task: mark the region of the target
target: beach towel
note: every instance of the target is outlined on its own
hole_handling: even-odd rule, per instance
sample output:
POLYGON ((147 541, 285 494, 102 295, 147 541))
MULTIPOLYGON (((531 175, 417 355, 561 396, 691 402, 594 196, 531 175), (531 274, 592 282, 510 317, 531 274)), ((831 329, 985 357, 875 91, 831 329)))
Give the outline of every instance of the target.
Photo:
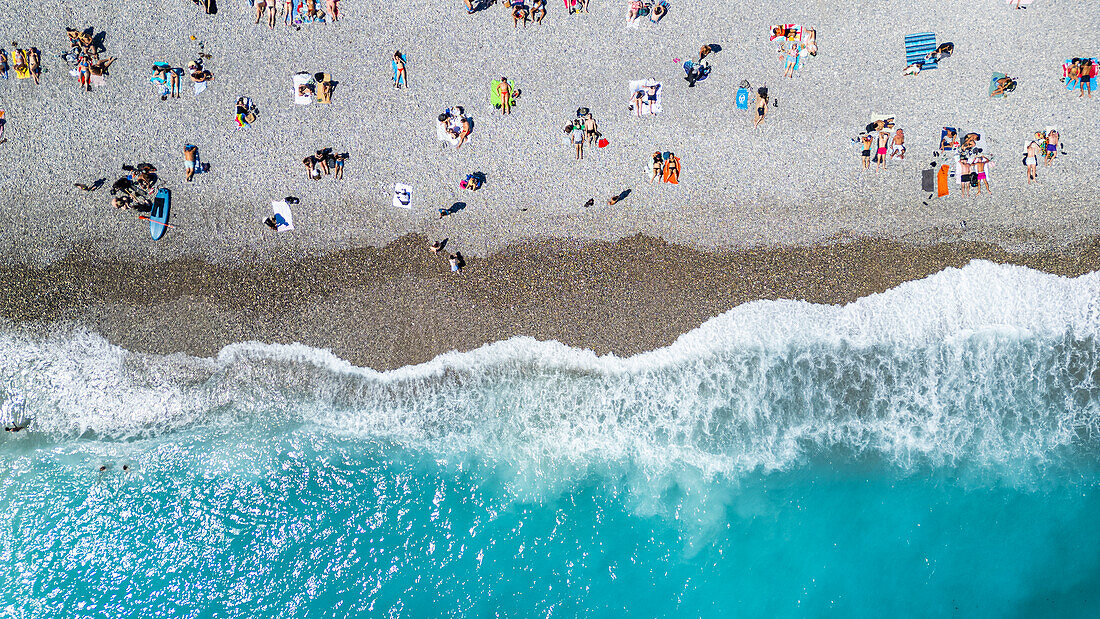
POLYGON ((803 27, 797 24, 782 24, 772 26, 769 41, 773 41, 777 38, 782 38, 788 41, 802 41, 803 27))
POLYGON ((325 15, 321 8, 321 0, 316 0, 315 5, 315 17, 312 18, 308 17, 308 12, 306 6, 306 0, 293 0, 291 18, 293 24, 300 25, 310 23, 325 23, 325 15))
POLYGON ((1001 94, 995 95, 993 94, 997 87, 997 81, 1002 78, 1007 77, 1005 74, 997 72, 993 72, 990 81, 988 92, 989 95, 995 98, 1002 98, 1006 97, 1007 93, 1002 92, 1001 94))
MULTIPOLYGON (((642 106, 641 115, 655 114, 660 114, 662 110, 662 103, 663 83, 652 80, 637 80, 629 82, 629 93, 632 97, 635 92, 652 86, 656 86, 656 101, 651 105, 647 104, 642 106)), ((633 110, 629 113, 636 114, 633 110)))
POLYGON ((412 209, 412 195, 413 187, 409 185, 400 183, 394 183, 392 204, 395 207, 399 208, 412 209))
POLYGON ((459 141, 459 138, 453 135, 447 130, 450 125, 446 122, 436 121, 436 125, 437 139, 442 142, 450 143, 452 145, 457 145, 459 141))
POLYGON ((293 216, 290 207, 286 201, 272 201, 272 206, 274 214, 273 217, 276 224, 276 232, 294 231, 293 220, 293 216))
POLYGON ((300 72, 293 75, 293 92, 295 104, 302 105, 310 105, 313 101, 314 97, 312 91, 305 94, 299 94, 299 87, 303 85, 308 84, 312 81, 312 77, 307 72, 300 72))
POLYGON ((949 151, 953 150, 959 146, 959 137, 957 129, 953 127, 943 127, 941 131, 941 136, 939 150, 945 151, 949 151), (954 135, 949 138, 949 132, 954 135))
POLYGON ((749 103, 749 94, 747 89, 743 88, 739 88, 736 93, 735 101, 737 109, 747 110, 749 103))
MULTIPOLYGON (((1063 65, 1063 76, 1066 82, 1066 89, 1069 90, 1083 89, 1085 78, 1083 77, 1078 80, 1078 82, 1071 84, 1068 76, 1071 59, 1066 59, 1063 65)), ((1091 76, 1088 78, 1090 90, 1096 91, 1096 79, 1098 60, 1095 58, 1091 58, 1092 65, 1091 70, 1091 76)))
POLYGON ((937 63, 933 60, 925 58, 927 54, 935 51, 937 46, 935 34, 930 32, 906 35, 905 40, 905 50, 906 66, 917 64, 921 64, 922 71, 937 68, 937 63))

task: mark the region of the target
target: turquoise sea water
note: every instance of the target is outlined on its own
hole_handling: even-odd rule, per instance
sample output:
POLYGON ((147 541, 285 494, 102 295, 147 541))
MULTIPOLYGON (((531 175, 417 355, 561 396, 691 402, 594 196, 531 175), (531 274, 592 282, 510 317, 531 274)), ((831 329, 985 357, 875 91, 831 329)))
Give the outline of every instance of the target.
POLYGON ((47 338, 0 332, 0 374, 5 382, 5 417, 33 417, 29 430, 0 438, 0 617, 869 616, 1096 616, 1100 605, 1100 276, 1063 279, 1013 267, 977 263, 838 308, 787 302, 756 302, 714 319, 668 348, 624 360, 521 338, 388 373, 355 368, 322 351, 300 346, 233 345, 214 359, 136 355, 109 345, 95 334, 69 329, 47 338))

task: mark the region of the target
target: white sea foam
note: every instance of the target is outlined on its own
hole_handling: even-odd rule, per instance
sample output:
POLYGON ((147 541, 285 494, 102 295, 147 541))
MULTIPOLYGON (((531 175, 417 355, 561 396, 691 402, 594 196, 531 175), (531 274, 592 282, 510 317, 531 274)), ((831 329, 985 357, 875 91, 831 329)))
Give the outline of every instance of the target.
POLYGON ((339 432, 390 440, 416 448, 476 454, 518 463, 552 460, 583 469, 593 462, 629 458, 654 469, 675 461, 708 473, 785 468, 817 450, 841 448, 854 454, 875 453, 901 464, 1046 462, 1064 453, 1094 450, 1100 416, 1100 355, 1095 337, 1100 326, 1100 274, 1065 279, 1018 267, 976 262, 838 308, 790 301, 760 301, 743 305, 702 325, 667 347, 625 359, 570 348, 559 343, 517 338, 388 372, 357 368, 324 351, 300 345, 233 344, 213 359, 136 355, 109 344, 96 334, 75 330, 40 339, 9 333, 0 334, 0 375, 25 398, 38 430, 61 437, 87 433, 116 440, 165 433, 195 424, 308 422, 339 432))

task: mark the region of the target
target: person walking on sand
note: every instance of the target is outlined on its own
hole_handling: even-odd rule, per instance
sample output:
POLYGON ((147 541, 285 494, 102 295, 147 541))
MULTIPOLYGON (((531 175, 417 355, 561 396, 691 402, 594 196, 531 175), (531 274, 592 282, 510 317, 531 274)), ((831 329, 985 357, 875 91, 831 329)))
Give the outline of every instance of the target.
POLYGON ((1036 132, 1035 139, 1029 142, 1024 160, 1026 168, 1027 182, 1030 184, 1037 179, 1037 170, 1038 158, 1041 152, 1038 139, 1042 139, 1042 132, 1036 132))
POLYGON ((502 114, 510 114, 511 108, 511 88, 506 77, 502 76, 500 82, 497 87, 499 98, 500 96, 502 114))
POLYGON ((197 146, 191 144, 187 144, 184 149, 185 177, 187 182, 191 182, 195 173, 197 162, 197 146))
POLYGON ((758 96, 756 104, 756 111, 753 126, 755 130, 764 121, 766 114, 769 100, 767 86, 758 89, 758 96))

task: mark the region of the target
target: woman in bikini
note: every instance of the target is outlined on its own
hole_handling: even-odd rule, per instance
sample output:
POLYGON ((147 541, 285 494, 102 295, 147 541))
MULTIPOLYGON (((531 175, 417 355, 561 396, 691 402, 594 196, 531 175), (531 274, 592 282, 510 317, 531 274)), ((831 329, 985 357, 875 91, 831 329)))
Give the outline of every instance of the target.
POLYGON ((628 21, 628 25, 633 24, 639 16, 639 14, 642 8, 643 4, 640 0, 631 0, 629 7, 628 21))
POLYGON ((338 0, 326 0, 326 5, 331 21, 337 21, 339 18, 339 13, 338 0))
POLYGON ((40 66, 40 58, 38 50, 32 47, 28 53, 28 65, 32 78, 37 86, 40 82, 40 75, 41 71, 40 66))
POLYGON ((789 48, 790 49, 779 48, 779 52, 781 55, 785 55, 785 67, 783 76, 789 78, 793 78, 794 72, 798 57, 798 52, 797 45, 792 43, 789 48))
POLYGON ((753 124, 755 130, 763 121, 766 115, 768 102, 768 92, 766 87, 762 87, 758 89, 758 96, 756 104, 756 111, 753 124))
POLYGON ((90 70, 91 62, 87 55, 81 55, 79 61, 77 68, 78 74, 78 84, 83 90, 90 91, 90 70))
POLYGON ((394 52, 392 61, 393 67, 393 80, 395 88, 400 88, 403 83, 406 89, 408 89, 407 81, 405 61, 403 56, 399 50, 394 52))
POLYGON ((659 178, 660 178, 663 170, 663 161, 661 152, 653 152, 651 163, 652 174, 650 182, 653 182, 659 178))

